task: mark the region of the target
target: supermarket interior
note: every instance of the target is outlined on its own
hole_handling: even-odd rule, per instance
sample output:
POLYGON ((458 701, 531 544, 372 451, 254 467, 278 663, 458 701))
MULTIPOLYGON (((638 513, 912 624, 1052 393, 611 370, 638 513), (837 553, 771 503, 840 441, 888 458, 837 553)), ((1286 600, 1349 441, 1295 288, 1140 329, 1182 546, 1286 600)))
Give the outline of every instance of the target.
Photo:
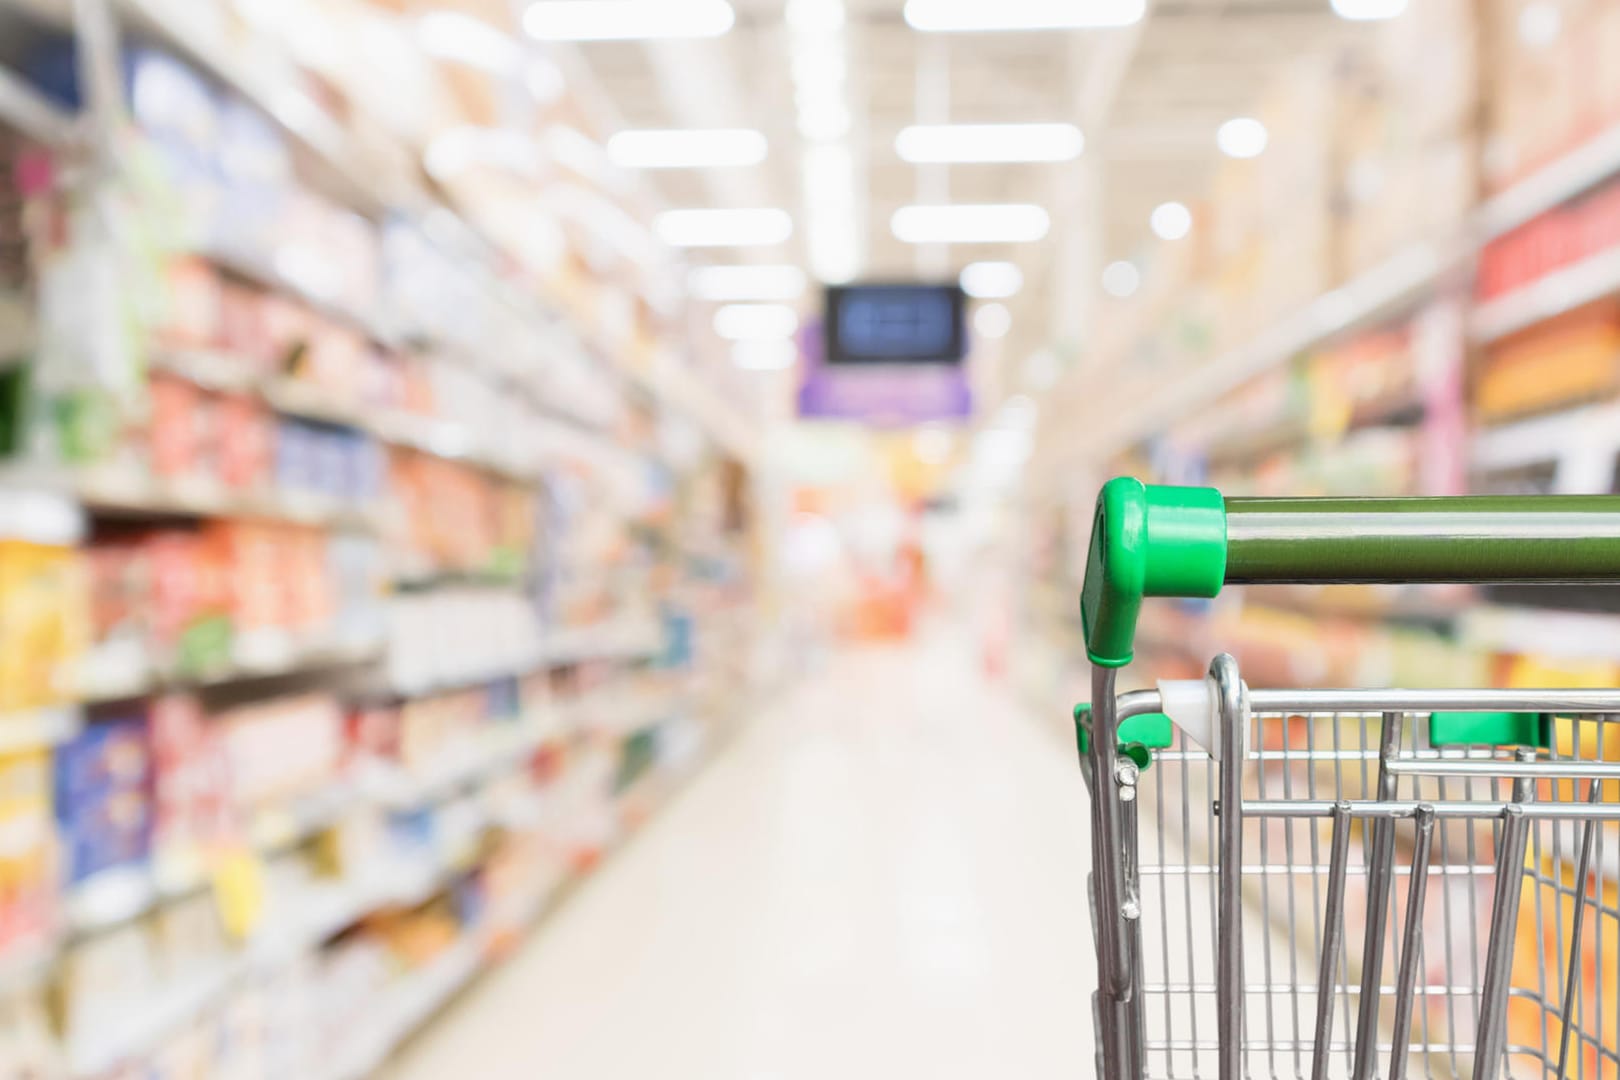
POLYGON ((1606 725, 1603 692, 1620 688, 1620 592, 1539 581, 1534 545, 1511 580, 1227 587, 1138 580, 1117 688, 1222 687, 1221 652, 1276 712, 1221 762, 1214 735, 1187 734, 1091 747, 1089 724, 1115 722, 1096 605, 1116 600, 1097 493, 1112 476, 1246 497, 1520 497, 1620 495, 1620 1, 1579 0, 0 0, 0 1080, 415 1080, 466 1075, 567 1080, 1221 1076, 1268 1077, 1620 1077, 1620 725, 1606 725), (1443 715, 1519 724, 1487 749, 1447 750, 1443 715), (1315 707, 1286 692, 1402 689, 1409 704, 1315 707), (1472 707, 1447 687, 1518 692, 1472 707))

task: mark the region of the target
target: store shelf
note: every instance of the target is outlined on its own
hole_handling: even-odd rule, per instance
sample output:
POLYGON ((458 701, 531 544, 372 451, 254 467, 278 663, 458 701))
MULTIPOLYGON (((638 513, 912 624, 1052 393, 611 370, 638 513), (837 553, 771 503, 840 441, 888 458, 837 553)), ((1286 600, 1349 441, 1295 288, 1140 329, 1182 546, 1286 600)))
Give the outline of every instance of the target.
POLYGON ((112 7, 128 29, 157 42, 208 72, 212 77, 259 108, 319 162, 328 179, 342 189, 345 200, 355 208, 373 216, 383 216, 391 200, 376 190, 376 178, 365 172, 342 129, 318 104, 292 86, 274 86, 227 55, 225 43, 210 40, 200 20, 183 18, 174 2, 163 4, 148 0, 114 0, 112 7))
POLYGON ((1620 125, 1606 130, 1574 151, 1551 163, 1493 197, 1482 205, 1474 217, 1476 230, 1482 240, 1495 238, 1572 199, 1620 173, 1620 125))
MULTIPOLYGON (((468 424, 391 409, 341 401, 329 390, 288 377, 264 378, 255 373, 249 361, 205 349, 165 349, 152 359, 153 367, 217 392, 254 394, 280 414, 353 428, 383 441, 446 460, 464 462, 519 481, 534 482, 540 475, 539 462, 522 467, 485 446, 478 430, 468 424)), ((576 440, 592 451, 599 439, 572 426, 534 415, 525 422, 530 433, 543 429, 555 430, 557 442, 576 440)))
POLYGON ((631 660, 652 658, 664 649, 664 639, 661 627, 652 619, 631 618, 616 620, 601 626, 556 632, 547 638, 541 650, 543 662, 555 666, 601 660, 631 660))
POLYGON ((402 978, 379 999, 372 1014, 316 1075, 321 1080, 361 1080, 375 1073, 404 1039, 446 1004, 478 975, 483 963, 483 944, 476 933, 452 946, 425 967, 402 978))
POLYGON ((518 767, 546 742, 561 733, 560 717, 548 709, 539 716, 527 720, 495 725, 498 729, 483 738, 483 745, 454 761, 443 763, 427 774, 412 774, 399 770, 374 772, 362 781, 368 797, 389 810, 402 811, 419 809, 442 800, 452 793, 518 767))
POLYGON ((78 126, 74 116, 47 99, 26 82, 8 69, 0 66, 0 126, 9 127, 46 146, 56 149, 70 149, 78 143, 78 126))
POLYGON ((1553 413, 1539 415, 1490 427, 1476 433, 1470 442, 1469 455, 1471 468, 1482 472, 1510 470, 1540 463, 1585 459, 1600 473, 1607 469, 1609 475, 1600 478, 1604 484, 1611 478, 1616 455, 1620 450, 1620 403, 1583 405, 1553 413))
POLYGON ((240 973, 235 963, 223 963, 189 977, 174 986, 154 988, 139 1010, 132 1010, 120 1016, 117 1023, 97 1032, 94 1040, 70 1046, 67 1055, 71 1076, 88 1078, 101 1076, 128 1058, 145 1050, 201 1012, 225 993, 240 973))
POLYGON ((531 648, 523 648, 521 656, 462 670, 419 673, 406 677, 396 674, 383 688, 384 692, 407 698, 476 686, 503 679, 523 676, 545 668, 600 661, 632 661, 655 658, 665 647, 663 628, 654 618, 640 616, 616 617, 599 624, 576 629, 556 631, 544 637, 531 648))
POLYGON ((1513 655, 1531 655, 1544 658, 1611 661, 1620 654, 1620 621, 1609 615, 1539 609, 1489 606, 1473 608, 1461 615, 1458 623, 1459 639, 1464 644, 1478 649, 1513 655))
POLYGON ((1489 344, 1550 319, 1620 293, 1620 248, 1597 254, 1546 275, 1537 281, 1477 306, 1469 317, 1469 335, 1476 344, 1489 344))
POLYGON ((431 896, 448 878, 451 869, 445 864, 410 864, 402 862, 371 871, 352 882, 312 886, 304 900, 289 905, 294 913, 255 935, 240 953, 174 985, 159 988, 142 1009, 130 1012, 121 1025, 69 1050, 72 1073, 77 1076, 97 1076, 121 1062, 147 1053, 165 1037, 215 1005, 234 983, 259 971, 272 970, 306 953, 371 912, 390 906, 416 904, 431 896))
POLYGON ((0 755, 51 747, 70 741, 83 727, 82 711, 75 706, 53 706, 37 709, 0 713, 0 755))
POLYGON ((14 943, 8 946, 0 963, 0 998, 15 991, 32 989, 44 982, 57 961, 59 944, 53 937, 34 942, 14 943))
POLYGON ((380 531, 382 512, 379 507, 356 505, 337 498, 305 492, 254 494, 233 492, 218 483, 202 480, 164 481, 130 469, 102 468, 82 471, 68 481, 68 487, 90 511, 107 516, 241 518, 373 533, 380 531))
POLYGON ((374 663, 383 656, 382 641, 342 643, 325 638, 304 638, 284 632, 263 632, 246 634, 233 644, 234 660, 224 667, 198 673, 163 669, 144 657, 115 671, 111 664, 87 672, 80 682, 81 700, 87 705, 142 697, 168 690, 212 688, 245 681, 321 673, 332 669, 374 663))
POLYGON ((1198 364, 1172 380, 1160 381, 1149 394, 1139 383, 1132 387, 1136 399, 1110 402, 1110 407, 1098 410, 1099 421, 1086 426, 1090 431, 1074 449, 1098 458, 1106 457, 1161 429, 1250 379, 1335 336, 1392 315, 1421 301, 1461 259, 1460 249, 1419 243, 1324 295, 1240 347, 1198 364))
POLYGON ((221 250, 209 250, 197 253, 225 273, 260 286, 268 290, 295 298, 313 311, 362 334, 376 344, 391 348, 401 345, 399 336, 380 314, 357 309, 330 295, 314 283, 300 278, 295 272, 261 256, 221 250))

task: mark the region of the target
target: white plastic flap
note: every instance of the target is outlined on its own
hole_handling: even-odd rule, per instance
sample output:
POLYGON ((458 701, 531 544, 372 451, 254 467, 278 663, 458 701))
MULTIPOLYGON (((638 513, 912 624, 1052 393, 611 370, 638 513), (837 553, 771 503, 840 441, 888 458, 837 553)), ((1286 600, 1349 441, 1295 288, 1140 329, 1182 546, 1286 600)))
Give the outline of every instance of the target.
POLYGON ((1182 732, 1215 760, 1219 761, 1221 757, 1219 698, 1214 680, 1208 678, 1200 680, 1159 680, 1157 685, 1161 698, 1163 711, 1182 732))

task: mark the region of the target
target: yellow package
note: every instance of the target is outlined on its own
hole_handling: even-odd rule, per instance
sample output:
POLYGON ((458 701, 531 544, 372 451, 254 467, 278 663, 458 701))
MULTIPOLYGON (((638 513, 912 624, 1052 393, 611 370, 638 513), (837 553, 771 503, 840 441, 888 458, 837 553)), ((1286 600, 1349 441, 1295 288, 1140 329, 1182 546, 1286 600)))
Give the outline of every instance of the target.
POLYGON ((81 554, 73 548, 50 546, 13 539, 0 539, 0 642, 0 712, 26 710, 64 702, 72 697, 77 667, 87 648, 89 616, 87 580, 81 554))

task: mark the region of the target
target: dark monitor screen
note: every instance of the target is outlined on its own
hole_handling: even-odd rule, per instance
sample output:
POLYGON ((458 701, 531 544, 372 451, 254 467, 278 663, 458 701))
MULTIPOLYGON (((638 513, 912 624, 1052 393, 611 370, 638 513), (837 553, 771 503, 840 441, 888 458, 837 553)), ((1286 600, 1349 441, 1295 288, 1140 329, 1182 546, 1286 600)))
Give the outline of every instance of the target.
POLYGON ((826 302, 827 359, 830 364, 942 364, 960 362, 966 354, 965 299, 960 287, 917 284, 872 284, 828 288, 826 302))

